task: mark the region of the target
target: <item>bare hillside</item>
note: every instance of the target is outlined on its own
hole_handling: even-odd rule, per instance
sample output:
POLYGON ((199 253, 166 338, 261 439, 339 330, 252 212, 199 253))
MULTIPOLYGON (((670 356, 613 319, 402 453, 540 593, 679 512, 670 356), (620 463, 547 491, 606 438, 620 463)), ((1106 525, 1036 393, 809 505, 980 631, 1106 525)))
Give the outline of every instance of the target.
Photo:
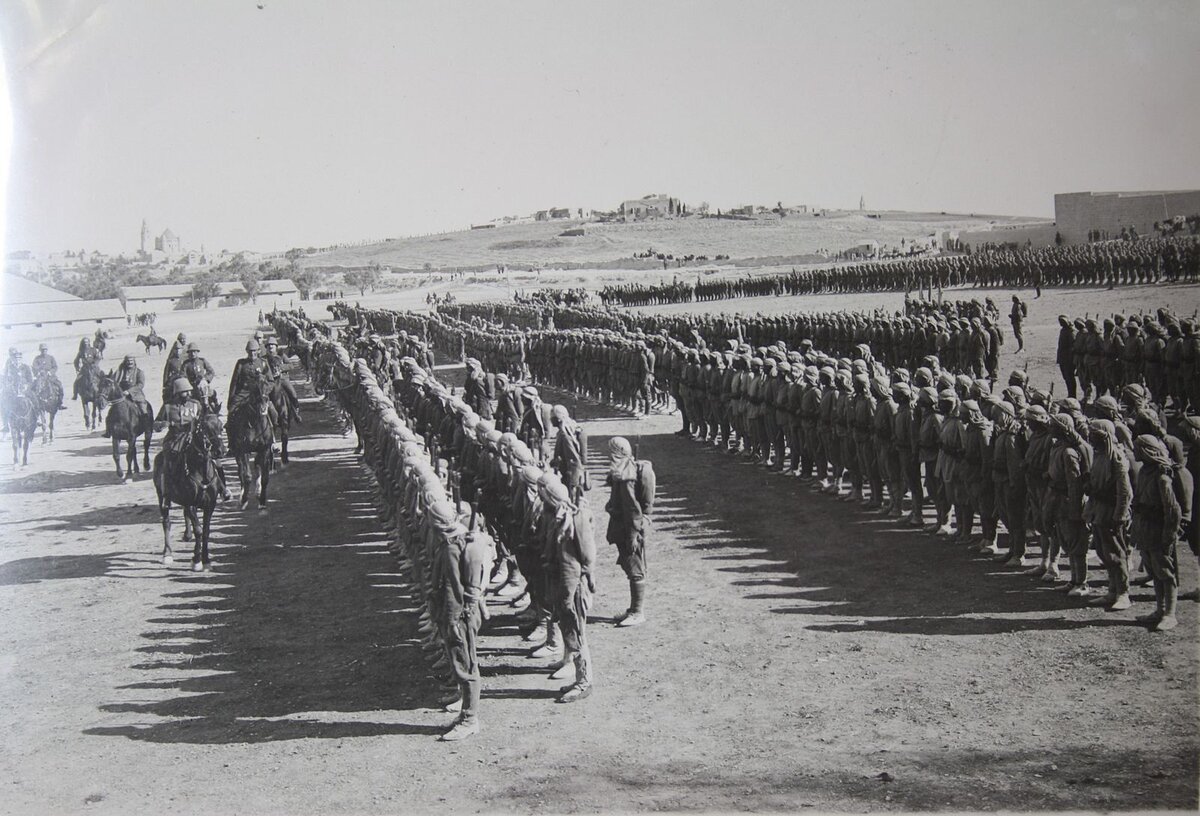
POLYGON ((919 240, 943 231, 986 229, 990 224, 1011 224, 1031 220, 1017 217, 953 215, 898 212, 879 213, 877 219, 864 213, 846 211, 822 215, 766 216, 744 220, 693 217, 628 223, 599 223, 579 220, 514 224, 491 228, 408 238, 333 250, 306 257, 302 264, 326 267, 351 267, 377 263, 397 269, 446 269, 504 264, 517 267, 578 265, 627 268, 656 267, 655 261, 635 261, 633 255, 651 250, 674 255, 728 255, 732 260, 795 258, 838 252, 873 239, 883 245, 899 246, 901 239, 919 240), (566 236, 562 232, 581 229, 584 235, 566 236))

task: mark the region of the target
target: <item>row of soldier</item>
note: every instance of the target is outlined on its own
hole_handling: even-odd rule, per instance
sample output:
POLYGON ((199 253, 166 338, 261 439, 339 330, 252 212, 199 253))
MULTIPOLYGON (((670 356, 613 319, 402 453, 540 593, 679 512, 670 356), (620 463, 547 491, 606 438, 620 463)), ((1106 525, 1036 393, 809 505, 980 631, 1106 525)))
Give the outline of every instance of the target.
MULTIPOLYGON (((475 642, 488 610, 483 598, 490 578, 494 590, 502 592, 520 576, 531 602, 523 615, 532 656, 555 659, 552 679, 573 678, 560 692, 559 702, 575 702, 591 694, 592 672, 586 637, 587 613, 595 587, 592 519, 586 496, 586 437, 560 405, 549 412, 554 429, 552 453, 540 464, 530 447, 511 433, 500 431, 409 356, 400 358, 382 382, 365 358, 351 359, 343 346, 314 336, 315 357, 333 358, 346 385, 333 393, 352 417, 379 489, 380 510, 392 526, 410 579, 422 592, 423 607, 419 624, 436 669, 452 673, 456 689, 448 708, 460 714, 442 739, 459 740, 478 732, 479 671, 475 642)), ((643 506, 635 502, 637 519, 622 498, 636 492, 611 476, 631 462, 627 442, 612 440, 608 538, 624 552, 645 543, 637 533, 643 506)), ((643 621, 639 591, 621 623, 631 627, 643 621)), ((380 338, 388 351, 401 349, 396 337, 380 338)), ((283 319, 276 321, 277 332, 295 331, 283 319)))
POLYGON ((1128 315, 1115 314, 1108 318, 1089 317, 1071 319, 1066 315, 1060 315, 1056 359, 1070 397, 1078 397, 1085 403, 1106 394, 1116 396, 1129 384, 1143 384, 1166 407, 1182 413, 1189 408, 1200 412, 1200 334, 1195 317, 1181 319, 1166 309, 1159 309, 1154 314, 1128 315))
POLYGON ((629 283, 605 287, 599 292, 603 303, 630 306, 707 301, 745 297, 893 291, 939 291, 956 286, 1034 288, 1040 293, 1041 286, 1109 285, 1190 282, 1200 281, 1200 240, 1195 236, 1177 236, 1133 241, 1115 241, 1019 250, 999 248, 973 254, 856 264, 804 270, 793 269, 787 274, 705 279, 698 277, 693 284, 676 280, 655 284, 629 283))
POLYGON ((746 452, 769 465, 799 474, 822 489, 899 516, 908 498, 908 522, 923 525, 925 504, 932 504, 935 518, 930 531, 977 545, 1051 582, 1059 578, 1059 554, 1066 554, 1070 576, 1063 586, 1072 596, 1089 597, 1086 553, 1093 542, 1110 575, 1109 591, 1097 600, 1116 610, 1128 606, 1128 563, 1120 544, 1131 536, 1152 576, 1160 602, 1148 620, 1159 629, 1172 627, 1177 570, 1173 541, 1182 534, 1196 547, 1195 502, 1190 475, 1200 462, 1195 417, 1182 418, 1190 448, 1167 432, 1164 416, 1143 384, 1133 383, 1121 389, 1120 401, 1110 394, 1094 401, 1090 420, 1076 399, 1054 402, 1047 393, 1029 385, 1023 372, 1014 372, 1007 387, 995 392, 991 382, 943 370, 934 355, 912 374, 905 368, 888 368, 872 358, 868 345, 853 359, 833 358, 807 344, 790 352, 784 342, 757 349, 732 339, 724 349, 689 348, 671 339, 659 371, 683 413, 684 434, 746 452), (1089 482, 1097 448, 1110 475, 1119 459, 1132 481, 1158 472, 1154 485, 1171 484, 1169 493, 1128 491, 1129 507, 1116 507, 1115 523, 1081 520, 1110 518, 1114 500, 1100 472, 1089 482), (1028 564, 1028 546, 1032 533, 1041 533, 1041 563, 1028 564), (997 551, 1001 523, 1008 532, 1008 552, 997 551), (678 379, 674 375, 678 355, 686 361, 678 379), (1119 451, 1107 442, 1109 434, 1123 441, 1119 451))

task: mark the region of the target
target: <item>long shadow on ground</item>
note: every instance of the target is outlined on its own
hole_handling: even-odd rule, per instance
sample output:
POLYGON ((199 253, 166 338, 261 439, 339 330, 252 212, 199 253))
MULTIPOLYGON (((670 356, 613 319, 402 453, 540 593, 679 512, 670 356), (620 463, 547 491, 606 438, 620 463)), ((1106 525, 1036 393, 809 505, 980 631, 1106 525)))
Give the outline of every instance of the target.
MULTIPOLYGON (((309 738, 337 738, 391 734, 437 733, 443 728, 397 721, 383 712, 432 706, 435 686, 420 652, 413 614, 393 614, 412 609, 416 603, 395 577, 396 563, 370 501, 370 487, 349 446, 311 458, 301 457, 271 479, 272 498, 287 497, 264 514, 227 505, 214 514, 212 545, 213 573, 195 574, 187 570, 190 545, 176 544, 179 564, 163 579, 171 583, 132 657, 133 667, 146 673, 146 679, 123 687, 160 690, 164 698, 148 702, 119 702, 101 706, 106 712, 130 715, 128 724, 90 728, 84 733, 168 743, 237 743, 309 738)), ((334 432, 328 414, 310 407, 294 438, 334 432)), ((174 540, 183 532, 176 516, 174 540)))

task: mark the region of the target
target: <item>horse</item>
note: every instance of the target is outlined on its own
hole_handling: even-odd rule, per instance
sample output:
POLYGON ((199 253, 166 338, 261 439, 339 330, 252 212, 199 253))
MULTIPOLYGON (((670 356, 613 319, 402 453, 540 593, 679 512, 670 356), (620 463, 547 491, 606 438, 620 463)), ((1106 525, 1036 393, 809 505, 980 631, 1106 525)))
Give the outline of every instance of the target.
POLYGON ((269 399, 275 409, 278 419, 278 427, 280 446, 280 460, 281 466, 289 463, 288 447, 290 427, 292 418, 289 397, 282 385, 282 380, 278 378, 273 385, 269 394, 269 399))
POLYGON ((6 395, 4 408, 6 421, 11 435, 13 454, 13 465, 28 466, 28 453, 32 439, 37 429, 40 413, 34 395, 26 388, 20 393, 6 395))
POLYGON ((98 365, 92 363, 82 368, 76 378, 75 387, 77 395, 81 402, 86 430, 94 430, 99 423, 101 412, 106 408, 106 400, 105 395, 112 386, 111 378, 107 378, 101 371, 98 365))
POLYGON ((266 511, 269 478, 274 462, 274 433, 270 416, 271 402, 267 394, 263 393, 261 380, 251 387, 250 393, 239 404, 230 406, 226 430, 229 443, 229 453, 235 457, 241 489, 240 509, 246 510, 254 484, 259 483, 260 487, 257 497, 258 510, 266 511))
POLYGON ((43 445, 53 441, 55 417, 60 408, 62 397, 62 385, 53 374, 48 371, 44 371, 35 376, 31 395, 38 410, 39 420, 43 430, 42 436, 43 445))
POLYGON ((162 521, 164 544, 161 559, 164 565, 173 563, 170 510, 173 503, 182 507, 184 518, 184 542, 194 538, 192 570, 200 573, 210 567, 209 548, 211 517, 224 492, 224 476, 216 460, 224 455, 221 422, 216 415, 208 414, 189 432, 184 432, 155 456, 153 471, 153 479, 162 521))
POLYGON ((106 346, 106 340, 112 335, 106 329, 98 328, 95 333, 93 341, 93 347, 97 352, 100 359, 103 359, 106 346))
POLYGON ((149 451, 153 429, 153 410, 142 411, 137 403, 126 397, 117 386, 110 372, 106 380, 108 388, 105 397, 110 404, 105 423, 107 433, 112 439, 112 456, 118 477, 124 484, 130 475, 140 472, 137 461, 137 438, 143 436, 143 470, 150 471, 149 451), (122 441, 127 442, 126 457, 126 472, 123 472, 120 462, 120 445, 122 441))
POLYGON ((135 339, 144 345, 147 354, 153 348, 160 352, 164 352, 167 347, 167 341, 159 335, 155 334, 146 335, 142 334, 138 334, 135 339))

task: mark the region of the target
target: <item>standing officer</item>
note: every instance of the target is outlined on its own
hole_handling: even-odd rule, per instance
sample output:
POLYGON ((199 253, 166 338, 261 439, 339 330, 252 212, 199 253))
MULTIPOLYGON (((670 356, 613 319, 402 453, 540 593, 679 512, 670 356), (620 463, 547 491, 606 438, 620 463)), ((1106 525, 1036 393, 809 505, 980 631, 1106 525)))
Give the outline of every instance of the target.
POLYGON ((1014 336, 1017 343, 1017 352, 1023 351, 1024 346, 1022 328, 1023 322, 1028 313, 1026 304, 1016 295, 1012 295, 1012 305, 1009 316, 1013 329, 1014 336))
POLYGON ((1072 398, 1076 397, 1077 392, 1076 379, 1076 369, 1074 359, 1075 331, 1073 326, 1066 315, 1059 315, 1058 319, 1060 326, 1057 348, 1056 361, 1060 369, 1061 374, 1066 384, 1068 396, 1072 398))

